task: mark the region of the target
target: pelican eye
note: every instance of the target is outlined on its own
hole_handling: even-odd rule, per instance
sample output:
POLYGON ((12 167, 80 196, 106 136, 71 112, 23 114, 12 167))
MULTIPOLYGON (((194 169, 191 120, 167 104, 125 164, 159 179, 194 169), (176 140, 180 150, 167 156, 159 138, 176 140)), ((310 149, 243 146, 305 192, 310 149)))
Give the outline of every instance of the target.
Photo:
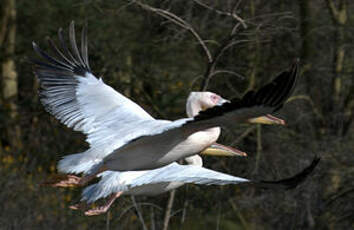
POLYGON ((221 99, 221 97, 217 95, 213 94, 212 96, 211 94, 211 99, 214 104, 218 104, 220 99, 221 99))

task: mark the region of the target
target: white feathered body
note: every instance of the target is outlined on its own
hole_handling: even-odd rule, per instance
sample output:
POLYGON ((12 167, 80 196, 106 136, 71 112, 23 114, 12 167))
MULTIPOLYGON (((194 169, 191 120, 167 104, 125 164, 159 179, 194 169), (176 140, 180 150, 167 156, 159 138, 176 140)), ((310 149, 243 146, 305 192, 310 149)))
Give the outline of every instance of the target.
POLYGON ((183 158, 197 154, 201 152, 212 144, 216 142, 220 134, 220 128, 212 128, 194 133, 190 135, 177 134, 174 132, 182 132, 183 130, 178 129, 159 135, 143 137, 137 140, 127 144, 103 159, 104 165, 110 170, 116 171, 135 170, 146 170, 161 167, 183 158), (132 158, 137 160, 132 162, 132 158))
POLYGON ((186 183, 205 184, 215 184, 219 185, 230 184, 235 184, 249 182, 249 180, 244 178, 236 177, 202 167, 202 161, 200 156, 196 155, 186 159, 188 165, 181 165, 175 162, 163 167, 152 170, 119 172, 111 171, 107 171, 100 174, 101 180, 97 183, 89 186, 85 188, 82 194, 82 200, 91 203, 99 199, 107 197, 118 192, 122 192, 126 195, 143 195, 152 196, 160 194, 182 186, 186 183))

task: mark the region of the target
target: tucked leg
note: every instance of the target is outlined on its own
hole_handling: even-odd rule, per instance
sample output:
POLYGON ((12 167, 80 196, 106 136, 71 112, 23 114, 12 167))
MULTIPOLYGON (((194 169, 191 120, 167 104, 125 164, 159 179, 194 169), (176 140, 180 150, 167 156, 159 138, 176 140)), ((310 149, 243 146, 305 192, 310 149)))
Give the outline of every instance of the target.
POLYGON ((74 175, 56 175, 55 178, 53 178, 50 180, 43 183, 41 184, 44 185, 55 187, 71 187, 78 186, 81 179, 81 178, 74 175))
POLYGON ((90 216, 95 215, 99 215, 104 213, 107 212, 110 207, 113 203, 123 192, 119 192, 117 193, 112 195, 109 199, 105 205, 97 207, 93 209, 87 210, 85 213, 85 215, 90 216))
POLYGON ((70 209, 75 210, 83 210, 87 209, 87 203, 85 202, 80 202, 76 204, 74 204, 69 206, 70 209))

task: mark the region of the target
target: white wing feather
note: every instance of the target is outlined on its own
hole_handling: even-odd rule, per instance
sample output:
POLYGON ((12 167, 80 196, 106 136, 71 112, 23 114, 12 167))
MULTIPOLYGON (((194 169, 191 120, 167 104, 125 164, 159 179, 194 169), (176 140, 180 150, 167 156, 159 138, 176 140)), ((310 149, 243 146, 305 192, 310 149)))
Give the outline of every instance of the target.
POLYGON ((152 170, 147 174, 142 175, 136 179, 130 184, 130 188, 147 184, 153 184, 165 182, 179 182, 201 184, 206 184, 208 185, 213 184, 220 185, 231 184, 235 184, 249 182, 249 180, 244 178, 236 177, 223 173, 208 169, 203 167, 191 165, 181 165, 175 162, 163 167, 156 170, 152 170))
MULTIPOLYGON (((180 182, 184 183, 205 184, 209 185, 213 184, 217 185, 234 184, 251 182, 247 179, 233 176, 198 166, 190 165, 181 165, 175 162, 166 166, 153 170, 137 171, 117 172, 109 171, 101 174, 101 180, 97 183, 89 186, 85 188, 82 194, 82 200, 91 203, 101 198, 104 198, 112 194, 119 192, 128 192, 137 188, 143 191, 145 185, 148 193, 151 192, 152 187, 155 183, 157 189, 161 189, 166 187, 160 186, 161 183, 180 182)), ((159 194, 159 191, 155 192, 159 194)), ((164 190, 160 192, 167 191, 164 190)))
POLYGON ((79 81, 76 90, 76 97, 79 109, 82 114, 80 118, 85 120, 84 128, 80 130, 89 135, 87 140, 92 146, 96 143, 90 139, 90 136, 99 130, 102 125, 107 126, 113 121, 124 126, 126 118, 128 117, 132 120, 138 121, 141 120, 154 120, 148 113, 135 103, 116 91, 111 87, 105 84, 102 79, 98 79, 91 73, 87 72, 84 77, 80 76, 75 76, 79 81), (112 113, 115 116, 111 116, 112 113))
MULTIPOLYGON (((83 153, 69 155, 59 162, 58 168, 60 172, 71 173, 86 172, 114 151, 131 141, 143 136, 153 136, 171 130, 181 128, 183 136, 180 140, 187 134, 213 127, 224 126, 275 111, 281 107, 293 90, 297 76, 297 64, 289 71, 285 71, 273 81, 256 92, 249 92, 243 98, 202 112, 192 120, 184 119, 173 122, 159 120, 155 120, 139 106, 104 83, 93 75, 88 64, 86 30, 84 29, 82 35, 82 48, 80 54, 75 39, 74 23, 71 23, 69 36, 72 54, 64 42, 61 28, 59 32, 59 39, 61 43, 61 51, 52 43, 53 52, 57 55, 50 56, 33 43, 34 50, 45 59, 45 62, 35 61, 36 67, 35 72, 41 84, 40 94, 42 103, 49 112, 66 125, 87 134, 87 141, 90 145, 90 149, 83 153)), ((174 144, 176 136, 168 142, 174 144)), ((150 139, 155 141, 155 137, 150 139)))
POLYGON ((76 173, 85 172, 114 150, 124 145, 132 140, 144 135, 149 135, 155 131, 160 132, 165 129, 163 126, 169 123, 168 121, 156 120, 135 103, 104 83, 102 79, 98 79, 92 74, 88 63, 87 50, 86 29, 83 30, 82 39, 82 48, 81 53, 78 51, 75 39, 75 31, 73 22, 70 26, 70 42, 73 54, 71 53, 64 42, 61 28, 59 31, 59 37, 61 49, 58 49, 55 44, 51 41, 52 51, 56 54, 51 56, 39 48, 36 43, 33 43, 33 48, 40 56, 44 58, 45 62, 35 60, 35 73, 39 80, 41 85, 40 94, 41 101, 45 108, 61 122, 77 131, 81 131, 87 135, 87 141, 90 145, 90 149, 82 153, 69 155, 65 157, 60 162, 58 167, 60 172, 71 172, 76 173))

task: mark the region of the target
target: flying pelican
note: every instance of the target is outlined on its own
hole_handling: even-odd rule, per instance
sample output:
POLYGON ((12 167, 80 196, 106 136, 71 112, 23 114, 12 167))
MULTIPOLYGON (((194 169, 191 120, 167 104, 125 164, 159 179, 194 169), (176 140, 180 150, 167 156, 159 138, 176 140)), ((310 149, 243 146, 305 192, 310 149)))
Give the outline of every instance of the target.
MULTIPOLYGON (((185 184, 185 178, 178 182, 174 181, 155 183, 150 183, 148 178, 152 178, 159 174, 166 175, 166 172, 176 172, 176 169, 180 169, 177 163, 174 163, 154 170, 118 172, 109 171, 102 173, 99 183, 88 186, 83 192, 81 201, 90 204, 102 198, 110 197, 104 205, 85 211, 85 215, 99 215, 105 213, 111 206, 116 199, 122 195, 135 195, 155 196, 180 187, 185 184), (139 180, 146 184, 140 186, 136 186, 139 180)), ((217 181, 221 179, 225 180, 230 177, 235 184, 238 180, 240 183, 248 181, 247 179, 239 178, 226 175, 215 171, 193 167, 186 168, 194 177, 189 176, 189 183, 199 183, 196 179, 197 173, 199 178, 203 178, 207 179, 211 182, 212 180, 217 181)), ((200 111, 207 109, 200 106, 201 102, 202 101, 216 95, 210 92, 191 92, 187 100, 186 107, 187 116, 192 117, 197 116, 200 111)), ((233 148, 228 153, 226 145, 219 149, 217 144, 212 146, 200 153, 206 155, 210 154, 220 156, 245 156, 246 154, 238 150, 233 148)), ((284 121, 275 117, 269 116, 265 116, 252 121, 253 122, 259 122, 271 124, 284 124, 284 121)), ((203 167, 203 160, 198 154, 190 157, 185 158, 184 161, 189 165, 203 167)), ((77 209, 81 206, 87 206, 81 203, 81 204, 69 206, 73 209, 77 209)), ((184 174, 185 168, 179 172, 184 174)))
MULTIPOLYGON (((223 102, 228 100, 224 99, 220 96, 214 93, 210 92, 191 92, 188 97, 186 105, 186 112, 188 117, 192 117, 196 116, 199 112, 208 108, 214 106, 214 104, 211 99, 214 98, 219 98, 223 102)), ((229 146, 225 146, 218 143, 214 143, 206 149, 199 154, 203 155, 224 156, 247 156, 247 154, 235 148, 229 146)), ((53 187, 71 187, 78 185, 74 182, 81 180, 79 179, 81 178, 74 175, 55 175, 53 178, 41 184, 44 185, 49 185, 53 187)), ((249 123, 268 124, 273 124, 285 125, 285 121, 276 117, 272 116, 268 114, 268 115, 252 119, 250 119, 249 123)))
POLYGON ((209 185, 213 184, 217 185, 234 184, 250 184, 259 187, 271 189, 283 189, 285 190, 294 188, 305 180, 314 169, 320 160, 320 157, 315 157, 312 161, 310 165, 294 176, 276 181, 260 181, 237 177, 212 170, 203 167, 202 159, 198 154, 184 159, 188 165, 182 165, 175 162, 163 167, 157 169, 144 171, 134 171, 122 172, 106 171, 101 174, 101 179, 98 183, 90 185, 83 190, 81 203, 70 207, 73 209, 78 209, 82 206, 86 206, 85 203, 89 204, 106 197, 110 196, 107 202, 103 205, 86 211, 84 215, 98 215, 106 212, 117 198, 123 195, 141 195, 154 196, 182 186, 186 183, 203 184, 209 185))
MULTIPOLYGON (((83 192, 82 197, 82 202, 86 202, 88 204, 92 203, 102 198, 110 197, 104 205, 86 211, 84 215, 97 215, 105 213, 119 196, 124 195, 139 195, 154 196, 177 188, 183 185, 188 180, 162 182, 160 183, 148 183, 149 179, 144 180, 145 185, 136 186, 142 179, 141 178, 151 178, 151 175, 159 175, 161 172, 164 176, 168 171, 172 173, 179 168, 178 163, 172 163, 172 164, 153 170, 118 172, 109 171, 102 173, 99 183, 88 186, 83 192)), ((197 116, 200 111, 207 109, 202 107, 201 105, 203 101, 216 96, 216 93, 206 92, 191 92, 187 100, 186 107, 187 116, 192 117, 197 116)), ((216 180, 231 178, 233 183, 249 181, 245 179, 229 176, 212 170, 196 168, 187 168, 192 173, 188 175, 191 184, 193 182, 198 183, 196 179, 196 173, 199 173, 198 177, 218 181, 216 180), (189 175, 194 175, 194 178, 193 178, 189 175)), ((205 155, 228 156, 246 156, 246 154, 236 149, 223 146, 219 147, 219 144, 215 144, 200 153, 205 155)), ((284 125, 284 121, 275 117, 269 116, 265 116, 252 121, 253 122, 259 122, 271 124, 279 124, 284 125)), ((185 158, 184 161, 189 165, 202 167, 203 165, 202 159, 198 154, 190 157, 185 158)), ((82 206, 87 206, 83 203, 70 206, 73 209, 77 209, 82 206)), ((183 174, 184 169, 179 172, 183 174)))
POLYGON ((65 156, 58 164, 59 171, 65 173, 82 173, 86 175, 75 183, 83 185, 104 171, 130 171, 154 169, 199 153, 217 141, 220 133, 220 127, 231 127, 237 123, 248 122, 258 117, 267 115, 280 109, 294 89, 298 73, 298 62, 294 63, 289 71, 284 71, 271 82, 255 92, 251 91, 245 94, 243 98, 224 103, 219 96, 211 98, 213 105, 218 105, 201 112, 193 118, 185 118, 173 121, 161 120, 156 120, 139 106, 119 93, 92 74, 88 61, 86 27, 81 32, 81 53, 76 43, 74 23, 72 21, 69 31, 71 50, 67 47, 62 34, 62 28, 58 32, 61 50, 50 39, 49 41, 55 55, 51 56, 39 48, 37 44, 33 42, 33 48, 45 61, 35 60, 35 74, 40 82, 40 99, 46 110, 67 126, 86 134, 90 147, 86 152, 65 156))

